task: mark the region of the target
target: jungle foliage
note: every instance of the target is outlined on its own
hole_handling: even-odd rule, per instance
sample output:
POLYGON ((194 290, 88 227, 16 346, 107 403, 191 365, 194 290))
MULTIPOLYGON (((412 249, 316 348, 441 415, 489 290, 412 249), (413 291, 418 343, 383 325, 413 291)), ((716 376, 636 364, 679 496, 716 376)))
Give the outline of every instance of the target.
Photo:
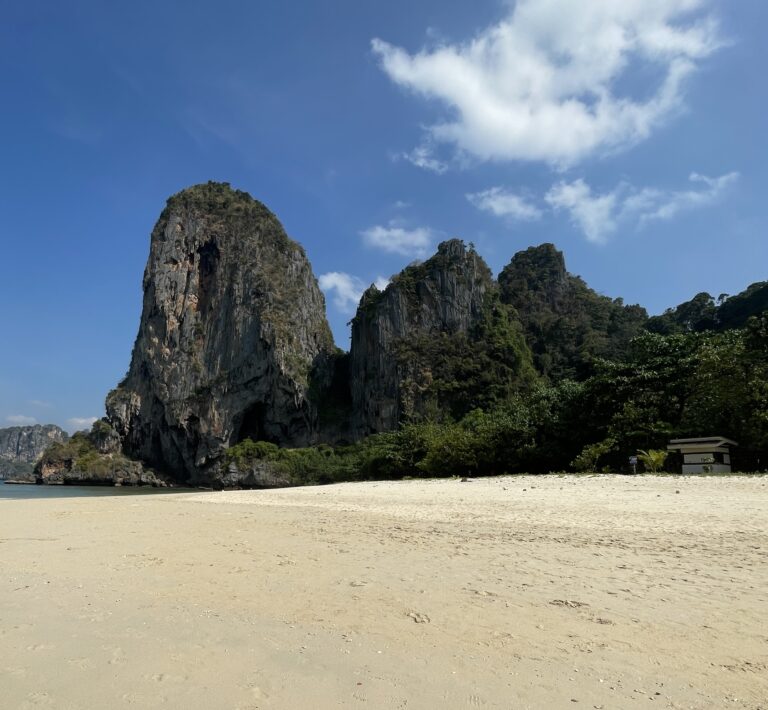
MULTIPOLYGON (((228 452, 228 457, 253 456, 273 461, 297 483, 328 482, 344 480, 445 476, 474 476, 524 472, 535 473, 570 470, 629 470, 628 457, 645 451, 646 470, 674 469, 674 462, 661 460, 669 438, 715 434, 738 440, 734 463, 737 470, 765 470, 768 466, 768 314, 750 320, 744 329, 668 335, 647 332, 631 340, 626 357, 621 361, 597 359, 593 362, 594 374, 582 382, 567 380, 554 383, 542 380, 525 390, 500 390, 505 395, 493 398, 488 409, 476 407, 459 416, 446 415, 414 417, 397 431, 373 435, 351 446, 337 447, 323 446, 289 450, 260 442, 244 442, 228 452)), ((467 374, 474 370, 467 362, 467 374)))
POLYGON ((648 318, 645 309, 635 305, 626 306, 621 299, 612 299, 599 294, 589 287, 582 279, 567 272, 563 256, 552 244, 543 244, 517 253, 499 276, 502 301, 517 308, 537 369, 544 377, 554 381, 565 379, 583 379, 591 375, 596 358, 619 359, 626 354, 630 341, 643 331, 648 318))
MULTIPOLYGON (((298 483, 427 476, 473 476, 525 472, 630 470, 629 456, 639 455, 642 471, 679 470, 679 462, 665 454, 669 439, 717 434, 740 442, 733 453, 734 471, 768 470, 768 282, 755 284, 736 296, 701 294, 662 315, 649 318, 643 309, 601 296, 566 271, 561 252, 547 244, 519 253, 499 276, 499 289, 489 292, 483 316, 471 332, 418 338, 402 343, 397 356, 403 368, 410 368, 410 383, 423 406, 411 410, 399 430, 374 435, 352 445, 286 450, 259 442, 244 442, 227 454, 269 460, 298 483)), ((324 404, 329 416, 343 418, 349 408, 348 396, 340 390, 324 404)), ((338 367, 343 376, 346 359, 340 352, 338 367)))

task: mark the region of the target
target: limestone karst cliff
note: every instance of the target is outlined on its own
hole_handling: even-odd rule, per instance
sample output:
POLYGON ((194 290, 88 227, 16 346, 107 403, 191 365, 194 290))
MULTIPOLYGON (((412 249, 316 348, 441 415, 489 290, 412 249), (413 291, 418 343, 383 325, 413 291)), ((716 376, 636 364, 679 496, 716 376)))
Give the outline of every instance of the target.
POLYGON ((26 478, 31 474, 35 464, 52 443, 67 441, 67 434, 56 425, 32 425, 4 428, 0 429, 0 479, 7 478, 26 478))
MULTIPOLYGON (((143 285, 143 310, 127 376, 106 398, 107 415, 90 433, 51 447, 37 464, 35 478, 44 483, 114 483, 147 485, 276 486, 313 480, 313 470, 330 467, 331 447, 297 448, 315 444, 347 445, 409 423, 460 422, 470 414, 497 412, 532 395, 540 383, 587 377, 594 357, 618 357, 648 320, 643 309, 598 295, 566 270, 562 254, 547 244, 518 253, 496 280, 474 248, 455 238, 440 244, 433 257, 402 269, 382 291, 373 286, 364 293, 352 323, 350 353, 336 349, 326 320, 325 302, 303 249, 289 238, 275 216, 262 203, 222 182, 189 187, 170 198, 153 231, 143 285)), ((337 477, 357 476, 353 457, 338 463, 337 477)))
POLYGON ((487 265, 477 253, 458 239, 439 244, 437 253, 424 263, 406 267, 382 292, 372 285, 364 295, 352 323, 350 370, 353 406, 353 430, 357 437, 393 429, 413 416, 428 415, 431 407, 460 415, 480 403, 491 391, 480 391, 484 377, 499 374, 496 384, 506 389, 526 382, 532 375, 529 355, 513 309, 504 309, 499 300, 498 288, 487 265))
POLYGON ((623 356, 631 339, 641 333, 648 319, 645 309, 635 305, 625 305, 621 299, 612 299, 594 292, 582 279, 567 272, 563 255, 553 244, 545 243, 516 253, 499 275, 502 301, 513 306, 517 311, 523 324, 527 341, 533 353, 536 366, 540 373, 554 381, 566 378, 582 379, 589 371, 589 364, 594 357, 615 358, 623 356))
POLYGON ((330 377, 329 364, 334 352, 332 336, 326 320, 324 299, 303 248, 287 236, 279 221, 262 203, 224 183, 209 183, 188 188, 170 198, 151 235, 150 254, 145 273, 143 311, 128 374, 107 399, 107 418, 121 439, 123 452, 189 483, 209 482, 221 475, 221 455, 226 448, 247 438, 297 446, 309 444, 318 438, 318 414, 308 395, 311 379, 320 389, 330 377))

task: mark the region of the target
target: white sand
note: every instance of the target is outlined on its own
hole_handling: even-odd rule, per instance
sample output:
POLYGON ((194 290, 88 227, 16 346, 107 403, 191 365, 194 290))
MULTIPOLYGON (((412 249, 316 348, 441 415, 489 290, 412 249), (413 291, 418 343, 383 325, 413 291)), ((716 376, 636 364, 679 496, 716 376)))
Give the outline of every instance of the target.
POLYGON ((768 708, 768 478, 551 477, 352 484, 294 490, 18 500, 0 500, 0 709, 252 708, 606 708, 768 708))

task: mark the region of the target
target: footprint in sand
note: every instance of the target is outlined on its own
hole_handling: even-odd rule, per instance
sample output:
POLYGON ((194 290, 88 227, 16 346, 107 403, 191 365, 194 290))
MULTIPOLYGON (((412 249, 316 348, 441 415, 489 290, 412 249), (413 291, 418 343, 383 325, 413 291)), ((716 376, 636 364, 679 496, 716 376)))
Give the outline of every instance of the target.
POLYGON ((145 679, 154 681, 158 683, 183 683, 188 680, 188 676, 180 676, 163 673, 144 675, 145 679))
POLYGON ((73 666, 81 670, 85 670, 89 669, 93 667, 93 662, 89 658, 84 657, 80 658, 68 659, 68 663, 73 666))
POLYGON ((126 660, 124 651, 119 647, 113 647, 106 646, 102 647, 102 651, 103 650, 111 655, 111 658, 107 661, 108 665, 117 665, 125 662, 126 660))
POLYGON ((429 616, 425 614, 417 612, 411 612, 406 615, 410 618, 416 623, 422 624, 425 623, 430 623, 431 620, 429 616))
POLYGON ((265 700, 269 698, 269 694, 257 685, 250 685, 249 689, 252 696, 255 700, 265 700))
POLYGON ((137 705, 140 707, 147 707, 147 699, 145 696, 130 692, 132 693, 126 693, 121 695, 121 700, 125 703, 129 705, 137 705))
POLYGON ((558 606, 575 609, 589 606, 589 604, 583 602, 572 600, 554 599, 549 602, 550 605, 558 606))
POLYGON ((47 692, 33 692, 28 695, 24 706, 53 706, 53 701, 47 692))

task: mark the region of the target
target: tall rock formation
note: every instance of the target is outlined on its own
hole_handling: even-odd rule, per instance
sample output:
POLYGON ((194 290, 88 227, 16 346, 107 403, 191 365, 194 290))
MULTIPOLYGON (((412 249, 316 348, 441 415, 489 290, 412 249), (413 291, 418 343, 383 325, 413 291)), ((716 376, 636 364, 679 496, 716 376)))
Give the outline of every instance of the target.
POLYGON ((499 275, 502 301, 513 306, 518 312, 538 370, 550 379, 583 378, 589 373, 590 362, 594 357, 617 358, 623 356, 631 339, 642 331, 648 319, 645 309, 635 305, 625 306, 622 299, 610 299, 590 289, 582 279, 567 272, 563 254, 552 244, 546 243, 517 253, 499 275))
POLYGON ((65 442, 69 436, 56 425, 34 425, 5 428, 0 429, 0 479, 24 478, 31 474, 35 464, 42 456, 45 450, 52 444, 65 442))
POLYGON ((326 318, 324 299, 303 249, 288 237, 275 215, 247 193, 231 189, 227 183, 209 183, 188 188, 170 198, 151 235, 150 255, 145 273, 143 311, 128 374, 107 399, 107 418, 121 439, 124 453, 183 481, 202 484, 221 476, 221 455, 226 448, 246 438, 296 446, 308 444, 317 438, 317 412, 308 395, 311 378, 321 390, 331 376, 329 363, 335 348, 326 318))
POLYGON ((482 375, 476 368, 505 366, 505 377, 526 379, 530 373, 529 357, 513 311, 503 309, 498 301, 498 290, 487 265, 473 249, 467 250, 462 241, 454 239, 440 244, 436 255, 423 263, 406 267, 382 292, 372 285, 364 294, 352 324, 350 363, 354 433, 357 437, 395 429, 402 422, 414 416, 460 414, 472 406, 482 404, 476 399, 485 395, 471 390, 482 375))

